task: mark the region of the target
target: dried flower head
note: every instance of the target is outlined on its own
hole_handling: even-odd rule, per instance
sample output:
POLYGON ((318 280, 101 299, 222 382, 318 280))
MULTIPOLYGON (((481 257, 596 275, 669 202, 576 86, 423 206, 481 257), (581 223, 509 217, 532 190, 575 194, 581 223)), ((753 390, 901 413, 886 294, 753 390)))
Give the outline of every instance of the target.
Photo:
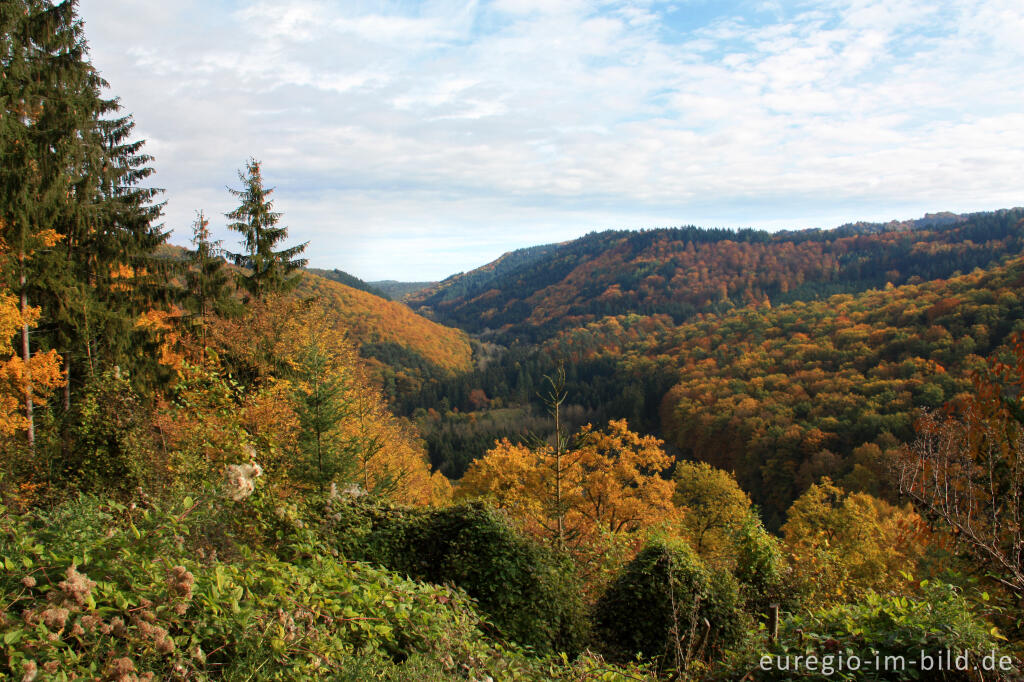
POLYGON ((51 630, 62 630, 66 624, 69 613, 68 609, 60 607, 52 606, 41 612, 41 617, 44 624, 51 630))
POLYGON ((20 682, 33 682, 38 674, 38 666, 34 660, 25 660, 22 664, 22 669, 23 675, 20 682))
POLYGON ((96 583, 77 571, 76 565, 70 565, 65 573, 66 579, 60 582, 58 586, 65 597, 65 604, 70 602, 79 607, 84 606, 96 583))
POLYGON ((30 589, 36 587, 37 583, 36 579, 32 576, 29 575, 22 578, 21 583, 23 586, 30 589))
POLYGON ((192 590, 195 582, 193 574, 183 566, 178 565, 173 567, 169 570, 167 579, 169 591, 174 595, 187 600, 192 598, 192 590))
POLYGON ((255 490, 254 480, 263 474, 263 468, 253 460, 249 464, 227 465, 226 470, 227 496, 234 501, 240 501, 250 496, 255 490))

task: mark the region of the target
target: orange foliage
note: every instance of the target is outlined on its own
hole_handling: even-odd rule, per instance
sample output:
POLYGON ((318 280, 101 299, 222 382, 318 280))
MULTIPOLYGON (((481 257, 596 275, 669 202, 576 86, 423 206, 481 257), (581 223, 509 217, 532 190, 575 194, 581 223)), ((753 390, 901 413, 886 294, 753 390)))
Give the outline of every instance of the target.
POLYGON ((482 458, 473 462, 459 485, 461 494, 487 497, 517 519, 527 531, 549 540, 557 538, 557 520, 561 512, 566 544, 572 548, 583 549, 594 544, 603 533, 636 533, 671 518, 675 511, 672 501, 674 483, 659 476, 671 465, 671 459, 661 449, 661 441, 651 436, 641 436, 629 430, 625 420, 610 421, 605 431, 595 431, 588 425, 582 428, 576 438, 577 446, 561 455, 561 464, 556 463, 556 451, 550 446, 531 448, 502 440, 482 458), (555 498, 555 475, 560 468, 562 500, 555 498))
POLYGON ((28 428, 29 423, 24 413, 25 395, 30 395, 35 405, 43 405, 54 390, 64 385, 64 378, 61 371, 61 361, 55 350, 34 354, 27 364, 13 346, 7 344, 26 324, 31 327, 38 320, 40 312, 38 308, 29 308, 23 315, 15 296, 0 290, 0 338, 6 342, 0 349, 0 435, 9 436, 28 428))

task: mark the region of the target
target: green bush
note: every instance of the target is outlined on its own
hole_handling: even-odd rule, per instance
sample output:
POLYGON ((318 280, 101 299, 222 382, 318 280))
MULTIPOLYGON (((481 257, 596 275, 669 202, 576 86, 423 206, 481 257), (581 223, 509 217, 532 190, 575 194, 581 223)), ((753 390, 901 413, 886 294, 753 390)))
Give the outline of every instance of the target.
POLYGON ((693 660, 711 657, 738 640, 750 625, 750 619, 742 610, 739 583, 727 572, 709 570, 691 548, 682 540, 660 539, 649 542, 633 560, 625 567, 596 605, 595 626, 609 657, 625 661, 638 654, 656 661, 660 667, 683 668, 693 660))
POLYGON ((419 580, 437 584, 452 584, 462 589, 477 602, 478 608, 497 628, 502 637, 540 652, 565 652, 573 656, 580 651, 587 636, 586 616, 580 595, 582 591, 570 561, 515 531, 499 512, 478 502, 437 509, 400 508, 373 501, 333 501, 325 516, 345 556, 377 564, 419 580))
POLYGON ((84 496, 52 511, 15 515, 0 505, 0 679, 66 680, 71 679, 149 680, 153 679, 230 680, 397 680, 506 679, 526 680, 647 679, 644 668, 614 669, 595 656, 582 656, 571 664, 565 656, 537 657, 493 641, 486 632, 490 627, 460 590, 412 581, 368 564, 343 560, 318 538, 309 518, 296 509, 279 509, 258 493, 241 504, 206 494, 164 509, 146 504, 124 506, 84 496), (212 547, 205 535, 213 528, 221 534, 212 547), (277 522, 261 527, 274 514, 277 522))
POLYGON ((749 674, 753 680, 907 680, 930 679, 952 681, 1020 679, 1017 662, 999 648, 998 632, 973 612, 969 603, 958 589, 948 584, 923 581, 921 597, 890 596, 869 592, 860 603, 835 606, 789 617, 782 623, 779 640, 757 651, 751 650, 720 670, 720 680, 737 679, 749 674), (1013 665, 1012 670, 999 670, 1000 661, 1013 665), (985 670, 987 655, 996 669, 985 670))
POLYGON ((747 611, 754 615, 764 617, 773 603, 787 604, 790 600, 786 598, 783 588, 784 570, 784 561, 782 551, 776 538, 767 532, 756 514, 750 514, 739 528, 733 533, 733 540, 736 550, 736 563, 734 573, 741 586, 741 594, 747 611))

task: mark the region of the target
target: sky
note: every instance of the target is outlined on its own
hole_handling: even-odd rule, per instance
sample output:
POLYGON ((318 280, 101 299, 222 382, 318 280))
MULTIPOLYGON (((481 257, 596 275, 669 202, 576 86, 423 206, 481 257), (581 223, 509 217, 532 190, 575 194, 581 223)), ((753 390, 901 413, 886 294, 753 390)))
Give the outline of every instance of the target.
POLYGON ((227 230, 224 214, 238 205, 226 188, 240 188, 238 172, 250 157, 258 159, 292 242, 308 241, 309 266, 341 269, 366 280, 432 281, 485 264, 511 249, 572 239, 591 231, 679 226, 784 228, 831 227, 854 221, 917 218, 927 212, 995 210, 1024 204, 1024 4, 1017 0, 827 0, 820 2, 697 0, 603 2, 599 0, 173 0, 80 0, 91 59, 134 119, 156 171, 151 184, 166 189, 164 222, 173 243, 187 245, 196 211, 202 208, 227 249, 238 250, 238 234, 227 230))

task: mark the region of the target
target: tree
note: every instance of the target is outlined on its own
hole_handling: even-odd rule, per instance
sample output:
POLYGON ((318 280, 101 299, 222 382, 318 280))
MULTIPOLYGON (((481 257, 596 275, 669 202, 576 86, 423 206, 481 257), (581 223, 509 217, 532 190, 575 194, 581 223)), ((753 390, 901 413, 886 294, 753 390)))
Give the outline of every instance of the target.
MULTIPOLYGON (((72 360, 75 356, 87 360, 91 372, 96 354, 101 351, 112 364, 146 355, 125 351, 138 340, 133 319, 156 299, 168 297, 167 263, 151 258, 153 250, 166 240, 166 234, 152 224, 162 207, 151 202, 159 191, 138 186, 152 172, 140 141, 130 141, 133 125, 130 116, 118 116, 120 102, 100 96, 107 84, 90 63, 75 0, 53 4, 46 0, 13 0, 0 6, 0 98, 5 104, 0 121, 0 229, 17 262, 14 286, 20 296, 23 314, 32 304, 42 307, 41 346, 59 350, 65 357, 65 409, 69 409, 72 360)), ((31 355, 28 327, 22 326, 22 359, 31 355)), ((32 404, 27 399, 28 439, 33 441, 32 404)))
POLYGON ((279 212, 273 211, 273 203, 269 197, 275 191, 271 188, 264 188, 261 172, 261 162, 251 158, 247 163, 245 172, 239 171, 239 177, 243 184, 242 190, 228 189, 241 202, 237 209, 225 215, 232 221, 227 227, 242 234, 243 253, 231 254, 235 264, 250 270, 250 274, 239 278, 240 285, 255 299, 259 300, 269 293, 281 292, 292 289, 298 284, 300 275, 294 272, 306 264, 306 259, 297 258, 309 242, 275 251, 275 246, 287 237, 287 228, 277 226, 281 216, 279 212))
POLYGON ((740 528, 751 514, 751 503, 748 495, 740 488, 733 475, 725 471, 711 467, 708 463, 682 461, 677 464, 673 477, 675 484, 674 502, 683 512, 682 525, 695 550, 702 556, 722 550, 730 543, 732 534, 740 528))
POLYGON ((208 221, 203 212, 199 211, 192 227, 193 233, 192 242, 194 249, 188 252, 191 263, 191 267, 186 275, 186 284, 189 296, 190 307, 199 317, 202 345, 206 347, 207 319, 212 312, 225 313, 230 306, 229 276, 225 268, 225 262, 222 256, 221 240, 212 240, 208 221))
POLYGON ((339 428, 344 419, 354 413, 352 392, 354 355, 347 340, 336 322, 321 305, 314 303, 295 320, 292 334, 296 348, 292 372, 299 422, 301 430, 300 447, 309 460, 307 471, 312 473, 321 494, 325 492, 327 484, 337 477, 340 483, 349 480, 355 475, 357 450, 353 438, 342 437, 339 428))
POLYGON ((1012 357, 1008 365, 996 360, 990 360, 988 376, 977 375, 975 394, 960 404, 952 403, 943 412, 925 411, 916 424, 918 437, 911 446, 903 450, 896 467, 899 489, 928 520, 950 529, 962 548, 1001 583, 1019 595, 1024 594, 1024 398, 1024 335, 1017 334, 1011 341, 1012 357))
POLYGON ((912 509, 896 507, 865 493, 850 493, 836 486, 827 477, 813 485, 792 504, 782 529, 786 547, 793 559, 795 586, 805 599, 819 603, 835 603, 862 596, 869 590, 887 591, 903 583, 903 574, 913 574, 924 551, 927 536, 920 517, 912 509))
POLYGON ((651 436, 641 436, 629 430, 626 420, 611 421, 604 430, 596 431, 587 424, 576 435, 570 448, 566 436, 561 437, 563 447, 544 445, 532 448, 502 439, 481 458, 471 464, 460 484, 462 494, 484 496, 511 513, 529 532, 572 550, 585 550, 603 534, 635 534, 671 517, 675 512, 671 502, 673 484, 660 476, 670 465, 672 460, 660 449, 661 441, 651 436))

